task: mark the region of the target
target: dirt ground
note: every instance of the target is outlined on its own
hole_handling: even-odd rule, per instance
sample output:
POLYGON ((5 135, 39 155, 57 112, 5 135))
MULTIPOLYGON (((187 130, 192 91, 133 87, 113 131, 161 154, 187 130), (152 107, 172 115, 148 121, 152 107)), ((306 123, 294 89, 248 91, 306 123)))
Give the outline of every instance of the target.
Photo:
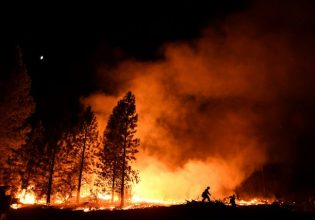
POLYGON ((7 217, 8 220, 25 220, 30 219, 35 220, 39 219, 44 220, 94 220, 139 220, 150 219, 154 220, 175 219, 180 219, 184 220, 189 219, 280 219, 315 219, 315 211, 301 211, 295 210, 290 207, 282 207, 275 205, 265 205, 241 207, 232 208, 234 207, 213 203, 209 204, 197 203, 194 204, 176 205, 168 207, 155 207, 139 209, 119 210, 102 210, 86 212, 82 211, 77 211, 62 209, 58 209, 50 207, 28 207, 15 210, 11 210, 7 217))

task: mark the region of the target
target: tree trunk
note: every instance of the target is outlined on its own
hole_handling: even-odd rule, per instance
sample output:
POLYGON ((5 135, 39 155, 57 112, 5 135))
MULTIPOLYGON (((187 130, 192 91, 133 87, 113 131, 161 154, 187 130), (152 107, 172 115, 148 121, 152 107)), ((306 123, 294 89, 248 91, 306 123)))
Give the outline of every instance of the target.
POLYGON ((86 144, 86 138, 85 136, 84 141, 81 157, 81 160, 79 173, 78 184, 77 195, 76 202, 79 203, 80 199, 80 193, 81 185, 82 175, 84 164, 84 159, 86 144))
POLYGON ((27 173, 25 178, 23 178, 22 183, 22 190, 25 190, 25 192, 23 196, 23 199, 25 199, 27 192, 28 182, 29 184, 30 172, 31 172, 29 166, 30 168, 29 163, 28 161, 27 169, 27 173))
POLYGON ((28 161, 26 168, 27 166, 27 173, 25 177, 23 177, 22 182, 22 190, 25 189, 26 191, 29 182, 31 169, 28 161))
POLYGON ((56 150, 56 146, 51 150, 53 150, 52 154, 51 165, 50 163, 49 177, 48 184, 47 195, 46 204, 49 205, 50 205, 51 199, 51 195, 53 180, 54 167, 55 163, 56 150))
POLYGON ((125 186, 124 188, 125 183, 124 185, 125 174, 126 158, 125 160, 126 156, 126 135, 125 137, 123 149, 122 167, 121 187, 120 192, 121 190, 120 195, 120 207, 122 208, 124 205, 124 201, 125 203, 124 198, 125 200, 124 195, 124 190, 125 186))
POLYGON ((117 160, 115 160, 114 163, 113 171, 112 184, 112 190, 111 203, 114 203, 114 198, 115 188, 116 174, 117 164, 117 160))

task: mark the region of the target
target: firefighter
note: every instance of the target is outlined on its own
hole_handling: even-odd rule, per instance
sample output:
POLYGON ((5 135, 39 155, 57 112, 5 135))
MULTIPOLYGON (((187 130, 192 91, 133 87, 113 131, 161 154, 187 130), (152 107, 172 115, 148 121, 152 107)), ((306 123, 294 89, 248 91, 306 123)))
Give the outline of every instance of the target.
POLYGON ((231 206, 234 207, 236 207, 235 196, 234 194, 229 197, 231 206))
POLYGON ((210 189, 209 185, 203 192, 202 195, 202 199, 203 197, 202 202, 205 202, 206 198, 207 199, 209 203, 210 201, 210 197, 211 195, 209 191, 210 189))

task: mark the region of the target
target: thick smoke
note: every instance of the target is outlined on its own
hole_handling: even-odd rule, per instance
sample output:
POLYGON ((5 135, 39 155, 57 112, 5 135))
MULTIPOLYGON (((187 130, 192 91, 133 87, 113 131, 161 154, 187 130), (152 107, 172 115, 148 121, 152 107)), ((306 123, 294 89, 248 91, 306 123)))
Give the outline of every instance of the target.
POLYGON ((143 197, 154 199, 177 200, 196 198, 206 185, 210 185, 215 196, 222 196, 230 193, 255 171, 270 163, 292 160, 292 156, 296 153, 297 141, 315 118, 311 113, 314 108, 311 95, 314 89, 314 68, 312 64, 315 49, 310 26, 314 26, 310 21, 307 11, 303 14, 296 12, 295 7, 288 5, 283 8, 276 4, 265 6, 257 5, 249 11, 232 16, 219 26, 206 28, 200 38, 192 41, 172 43, 164 45, 162 50, 165 59, 152 62, 145 62, 130 60, 121 63, 117 68, 111 69, 100 67, 98 73, 105 90, 113 93, 96 93, 82 99, 83 103, 92 105, 94 110, 99 114, 99 119, 103 130, 107 118, 117 101, 129 90, 135 93, 139 118, 138 135, 141 139, 141 151, 136 165, 140 171, 141 183, 135 187, 135 191, 143 197))

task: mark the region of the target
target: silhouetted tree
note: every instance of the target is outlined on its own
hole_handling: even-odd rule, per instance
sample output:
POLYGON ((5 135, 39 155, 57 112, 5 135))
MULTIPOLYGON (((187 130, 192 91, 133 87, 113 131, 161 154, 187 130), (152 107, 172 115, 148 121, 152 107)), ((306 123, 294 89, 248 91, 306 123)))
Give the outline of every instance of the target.
POLYGON ((116 108, 113 111, 113 112, 108 121, 106 128, 104 132, 103 145, 104 143, 104 151, 103 160, 105 165, 103 169, 105 169, 104 173, 102 174, 107 175, 108 179, 108 184, 111 188, 111 199, 113 203, 114 199, 115 192, 120 192, 117 188, 118 185, 117 182, 121 173, 121 168, 120 170, 118 164, 119 166, 120 148, 117 146, 121 143, 119 143, 120 137, 119 128, 118 130, 119 125, 116 108))
POLYGON ((30 184, 34 183, 34 186, 38 180, 37 175, 36 169, 40 168, 42 158, 43 159, 47 159, 42 157, 44 156, 43 152, 45 143, 45 129, 41 121, 39 121, 31 132, 29 136, 29 139, 26 144, 22 146, 20 152, 21 150, 22 161, 26 161, 25 172, 23 173, 22 180, 22 189, 26 189, 30 184))
POLYGON ((45 149, 46 142, 45 137, 45 130, 41 121, 39 121, 32 130, 28 137, 26 143, 22 145, 19 149, 13 151, 9 159, 10 170, 11 172, 10 185, 16 188, 16 190, 21 189, 28 190, 29 186, 36 187, 36 189, 40 191, 42 187, 37 187, 42 185, 42 181, 45 181, 45 177, 42 176, 43 172, 48 167, 42 168, 42 162, 47 160, 46 154, 44 153, 45 149))
POLYGON ((77 189, 77 203, 80 199, 81 186, 84 184, 88 184, 90 188, 92 187, 98 174, 98 166, 101 149, 98 132, 98 126, 95 115, 92 111, 90 106, 88 107, 79 118, 78 123, 67 131, 62 134, 57 144, 54 165, 52 191, 55 196, 65 201, 71 198, 74 191, 77 189))
POLYGON ((31 128, 26 122, 26 121, 34 111, 35 107, 35 103, 30 94, 31 84, 31 80, 28 74, 25 66, 23 62, 21 50, 18 47, 18 56, 17 61, 10 74, 9 73, 9 78, 0 81, 0 155, 1 155, 0 162, 0 184, 9 179, 3 176, 6 175, 5 171, 8 167, 8 158, 12 152, 12 150, 16 150, 24 144, 26 139, 26 135, 30 132, 31 128))
POLYGON ((91 107, 88 107, 82 116, 78 127, 76 131, 75 138, 75 148, 79 149, 79 166, 77 194, 77 201, 79 203, 82 180, 85 182, 89 182, 87 175, 82 178, 84 174, 93 174, 94 169, 92 168, 96 167, 98 158, 97 158, 100 147, 98 131, 98 126, 95 115, 92 111, 91 107))
POLYGON ((124 206, 125 187, 127 187, 130 182, 134 181, 138 182, 138 172, 132 169, 131 164, 132 161, 136 160, 135 155, 138 151, 137 147, 139 146, 140 140, 134 136, 136 131, 138 116, 136 113, 135 96, 129 91, 118 103, 111 114, 104 132, 104 159, 106 166, 106 172, 108 176, 108 180, 112 190, 112 202, 114 197, 114 192, 119 191, 120 193, 120 207, 124 206))
POLYGON ((75 148, 75 135, 73 131, 69 131, 64 133, 60 139, 58 143, 58 150, 55 161, 55 171, 53 176, 54 180, 53 187, 53 192, 57 197, 61 199, 65 202, 67 199, 71 199, 73 193, 77 187, 77 180, 80 157, 79 148, 75 148))
POLYGON ((47 149, 46 154, 48 158, 45 162, 45 166, 47 163, 48 169, 48 174, 46 192, 46 204, 50 204, 51 200, 51 196, 53 192, 53 179, 56 169, 56 160, 58 153, 60 150, 60 140, 63 136, 64 132, 66 126, 65 126, 59 122, 57 122, 57 123, 50 132, 49 134, 50 134, 47 144, 47 149))
MULTIPOLYGON (((106 164, 104 158, 104 152, 101 144, 99 144, 99 147, 95 155, 97 158, 96 162, 93 167, 94 178, 93 185, 93 193, 97 199, 98 192, 99 193, 106 193, 108 188, 111 188, 107 185, 107 181, 108 175, 106 171, 106 164)), ((102 143, 102 139, 100 136, 99 143, 102 143)))

